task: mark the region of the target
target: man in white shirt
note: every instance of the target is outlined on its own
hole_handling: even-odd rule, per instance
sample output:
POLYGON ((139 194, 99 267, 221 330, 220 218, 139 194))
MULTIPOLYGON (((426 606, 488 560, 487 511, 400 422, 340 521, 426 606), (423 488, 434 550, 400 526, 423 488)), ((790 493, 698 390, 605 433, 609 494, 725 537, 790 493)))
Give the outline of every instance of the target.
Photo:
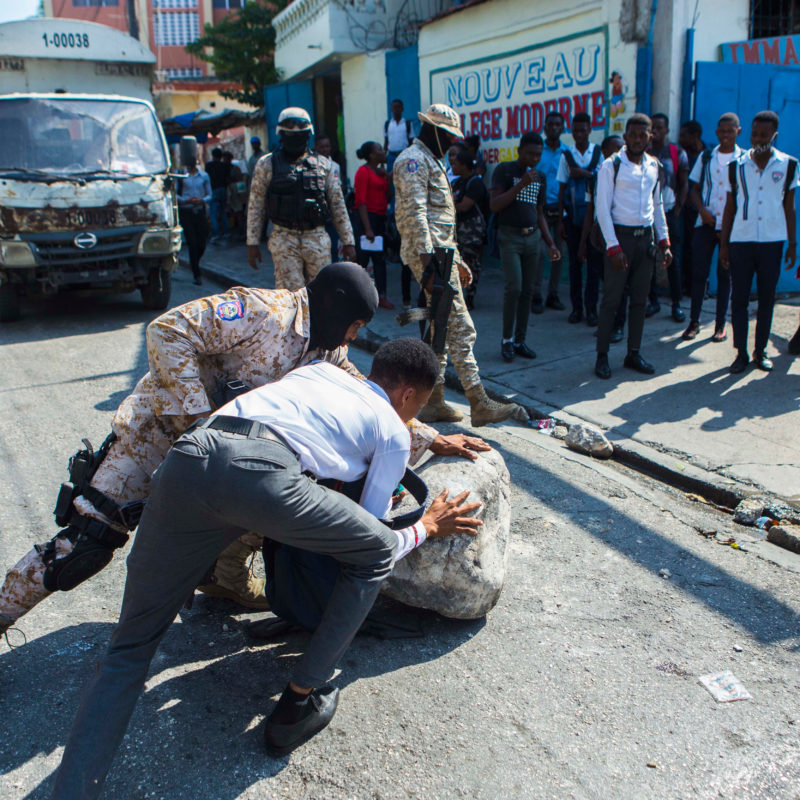
MULTIPOLYGON (((427 401, 439 373, 439 359, 418 339, 400 339, 385 344, 376 354, 370 375, 365 383, 335 366, 319 362, 299 368, 277 382, 265 385, 233 401, 180 437, 154 476, 153 487, 128 563, 128 577, 119 621, 108 650, 82 698, 64 753, 53 793, 54 800, 88 800, 99 796, 106 774, 128 724, 157 646, 180 608, 217 554, 245 530, 315 553, 331 556, 339 562, 340 573, 322 620, 265 727, 265 746, 272 756, 286 755, 325 727, 335 714, 339 690, 324 686, 372 606, 397 557, 412 545, 378 519, 389 511, 392 493, 405 470, 411 446, 406 424, 427 401), (360 505, 315 481, 314 477, 350 481, 367 475, 360 505)), ((413 544, 427 537, 474 532, 481 523, 470 516, 480 504, 465 504, 466 492, 449 501, 443 492, 423 516, 413 544)))
POLYGON ((403 118, 404 106, 402 100, 396 99, 391 102, 391 111, 392 117, 384 123, 384 149, 387 154, 386 168, 388 172, 392 171, 394 162, 399 154, 413 142, 414 136, 411 121, 403 118))
MULTIPOLYGON (((735 142, 741 131, 738 115, 726 112, 719 120, 716 132, 719 143, 713 150, 705 150, 696 160, 690 176, 690 198, 698 213, 692 238, 692 283, 690 321, 682 336, 684 340, 694 340, 700 329, 699 319, 714 251, 718 243, 727 195, 728 179, 728 164, 744 152, 735 142)), ((726 337, 725 326, 730 290, 729 271, 718 266, 715 329, 711 342, 722 342, 726 337)))
POLYGON ((628 349, 623 366, 644 374, 652 374, 656 369, 639 355, 648 293, 655 262, 654 229, 659 247, 663 250, 665 268, 671 261, 667 225, 662 204, 658 160, 644 152, 652 136, 650 117, 636 113, 627 120, 624 138, 626 145, 618 154, 603 162, 598 173, 596 203, 596 214, 606 245, 603 298, 600 309, 595 372, 598 377, 606 379, 612 377, 607 354, 615 316, 627 284, 630 293, 628 349))
POLYGON ((797 160, 772 147, 778 133, 779 117, 774 111, 761 111, 754 117, 751 130, 751 149, 729 165, 727 195, 721 230, 719 261, 723 268, 730 269, 732 290, 731 307, 734 345, 737 355, 729 370, 732 374, 742 373, 749 364, 747 345, 749 296, 754 274, 756 278, 758 304, 753 364, 763 371, 771 371, 773 366, 765 351, 771 328, 776 289, 781 267, 781 255, 786 242, 785 262, 788 269, 793 266, 796 256, 794 191, 800 181, 797 160))

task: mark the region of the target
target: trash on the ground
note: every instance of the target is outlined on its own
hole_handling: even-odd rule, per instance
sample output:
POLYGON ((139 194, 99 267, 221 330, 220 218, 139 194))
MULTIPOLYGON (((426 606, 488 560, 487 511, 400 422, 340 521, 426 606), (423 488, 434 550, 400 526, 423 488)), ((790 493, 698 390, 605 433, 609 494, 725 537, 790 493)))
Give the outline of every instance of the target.
POLYGON ((659 570, 659 576, 666 579, 670 579, 672 574, 669 569, 665 568, 663 568, 659 570))
POLYGON ((773 519, 768 516, 762 516, 757 518, 755 522, 755 526, 760 529, 767 531, 771 527, 776 524, 777 524, 777 520, 773 519))
POLYGON ((556 425, 556 421, 552 418, 545 418, 543 419, 529 419, 528 425, 538 430, 538 432, 547 435, 553 435, 556 425))
POLYGON ((736 652, 742 652, 743 650, 742 646, 738 645, 739 644, 734 644, 732 647, 732 649, 736 652))
POLYGON ((747 700, 752 698, 741 682, 735 677, 731 671, 728 670, 721 672, 698 677, 699 682, 707 688, 707 689, 718 702, 730 702, 740 700, 747 700))
POLYGON ((649 762, 648 761, 646 766, 649 768, 657 768, 658 766, 656 762, 652 761, 649 762))

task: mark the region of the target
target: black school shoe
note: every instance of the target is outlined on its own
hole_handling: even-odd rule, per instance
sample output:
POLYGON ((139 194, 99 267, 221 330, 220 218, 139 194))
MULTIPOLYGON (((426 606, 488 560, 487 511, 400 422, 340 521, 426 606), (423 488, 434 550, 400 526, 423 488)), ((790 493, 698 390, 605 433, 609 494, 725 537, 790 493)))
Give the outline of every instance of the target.
POLYGON ((648 318, 654 315, 659 312, 661 307, 659 302, 648 302, 645 309, 645 317, 648 318))
POLYGON ((622 328, 616 328, 612 330, 609 341, 612 343, 619 343, 624 337, 624 332, 622 328))
POLYGON ((339 689, 330 686, 313 690, 302 703, 285 702, 289 687, 285 690, 276 708, 266 720, 264 732, 264 741, 266 750, 269 755, 276 758, 287 755, 313 737, 327 726, 335 714, 338 702, 339 689), (276 716, 282 722, 275 722, 276 716))
POLYGON ((515 355, 513 342, 502 342, 501 347, 501 356, 504 361, 509 362, 513 362, 515 355))
POLYGON ((605 380, 610 379, 612 373, 610 367, 607 354, 601 353, 597 355, 595 367, 595 373, 597 377, 605 380))
POLYGON ((753 353, 753 364, 759 369, 766 372, 769 372, 773 370, 773 364, 763 351, 753 353))
POLYGON ((685 312, 681 308, 679 304, 673 304, 671 314, 672 318, 675 322, 680 323, 684 322, 686 318, 685 312))
POLYGON ((534 297, 532 300, 531 309, 532 313, 537 314, 542 314, 544 311, 544 304, 541 297, 534 297))
POLYGON ((588 310, 586 314, 586 322, 587 326, 592 327, 596 327, 598 324, 598 317, 597 313, 593 310, 588 310))
POLYGON ((729 374, 738 374, 744 372, 749 363, 749 359, 747 353, 739 352, 736 358, 729 368, 729 374))
POLYGON ((536 359, 536 353, 529 347, 524 343, 514 343, 513 348, 513 352, 517 355, 524 358, 529 359, 536 359))
POLYGON ((570 314, 568 318, 568 322, 573 324, 581 322, 583 319, 583 314, 581 310, 573 310, 570 314))
POLYGON ((623 366, 643 374, 655 374, 655 367, 651 364, 643 359, 641 355, 637 352, 635 353, 628 353, 624 359, 623 366))
POLYGON ((557 294, 552 294, 547 297, 546 304, 547 307, 555 310, 562 311, 566 308, 559 298, 557 294))

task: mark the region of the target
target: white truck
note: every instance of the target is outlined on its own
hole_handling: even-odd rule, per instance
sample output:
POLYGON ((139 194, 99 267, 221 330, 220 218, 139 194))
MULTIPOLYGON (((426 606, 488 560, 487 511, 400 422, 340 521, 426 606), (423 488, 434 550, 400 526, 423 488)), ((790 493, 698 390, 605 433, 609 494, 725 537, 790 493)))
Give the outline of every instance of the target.
POLYGON ((149 95, 155 57, 135 39, 105 25, 61 19, 38 19, 0 24, 0 322, 19 318, 21 296, 79 289, 126 291, 140 290, 145 307, 163 310, 170 300, 170 274, 177 268, 182 235, 178 220, 175 178, 171 177, 168 148, 149 95))

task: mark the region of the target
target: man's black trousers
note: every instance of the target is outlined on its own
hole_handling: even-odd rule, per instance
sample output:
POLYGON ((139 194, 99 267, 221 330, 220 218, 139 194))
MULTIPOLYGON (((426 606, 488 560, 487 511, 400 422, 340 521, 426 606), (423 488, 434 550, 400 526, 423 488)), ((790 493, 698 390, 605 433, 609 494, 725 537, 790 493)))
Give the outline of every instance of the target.
POLYGON ((732 292, 731 306, 734 346, 740 353, 747 353, 748 323, 748 306, 753 277, 756 277, 758 304, 754 351, 758 353, 764 351, 768 342, 772 322, 777 284, 780 276, 780 266, 784 242, 730 242, 730 267, 732 292))
MULTIPOLYGON (((718 246, 719 236, 714 227, 706 225, 695 227, 692 238, 692 284, 690 321, 698 323, 701 311, 714 250, 718 246)), ((717 265, 717 292, 715 321, 717 330, 724 327, 728 308, 730 292, 730 272, 717 265)))
POLYGON ((627 284, 630 295, 628 330, 628 351, 636 351, 640 349, 645 316, 645 312, 655 260, 653 233, 651 228, 631 228, 624 226, 614 226, 618 241, 628 261, 628 270, 617 270, 612 267, 609 257, 605 256, 603 297, 600 308, 597 344, 597 353, 608 353, 610 336, 627 284))
POLYGON ((179 213, 180 223, 183 228, 189 254, 190 265, 195 278, 201 278, 200 261, 205 250, 208 234, 208 223, 204 208, 197 212, 191 209, 180 208, 179 213))

